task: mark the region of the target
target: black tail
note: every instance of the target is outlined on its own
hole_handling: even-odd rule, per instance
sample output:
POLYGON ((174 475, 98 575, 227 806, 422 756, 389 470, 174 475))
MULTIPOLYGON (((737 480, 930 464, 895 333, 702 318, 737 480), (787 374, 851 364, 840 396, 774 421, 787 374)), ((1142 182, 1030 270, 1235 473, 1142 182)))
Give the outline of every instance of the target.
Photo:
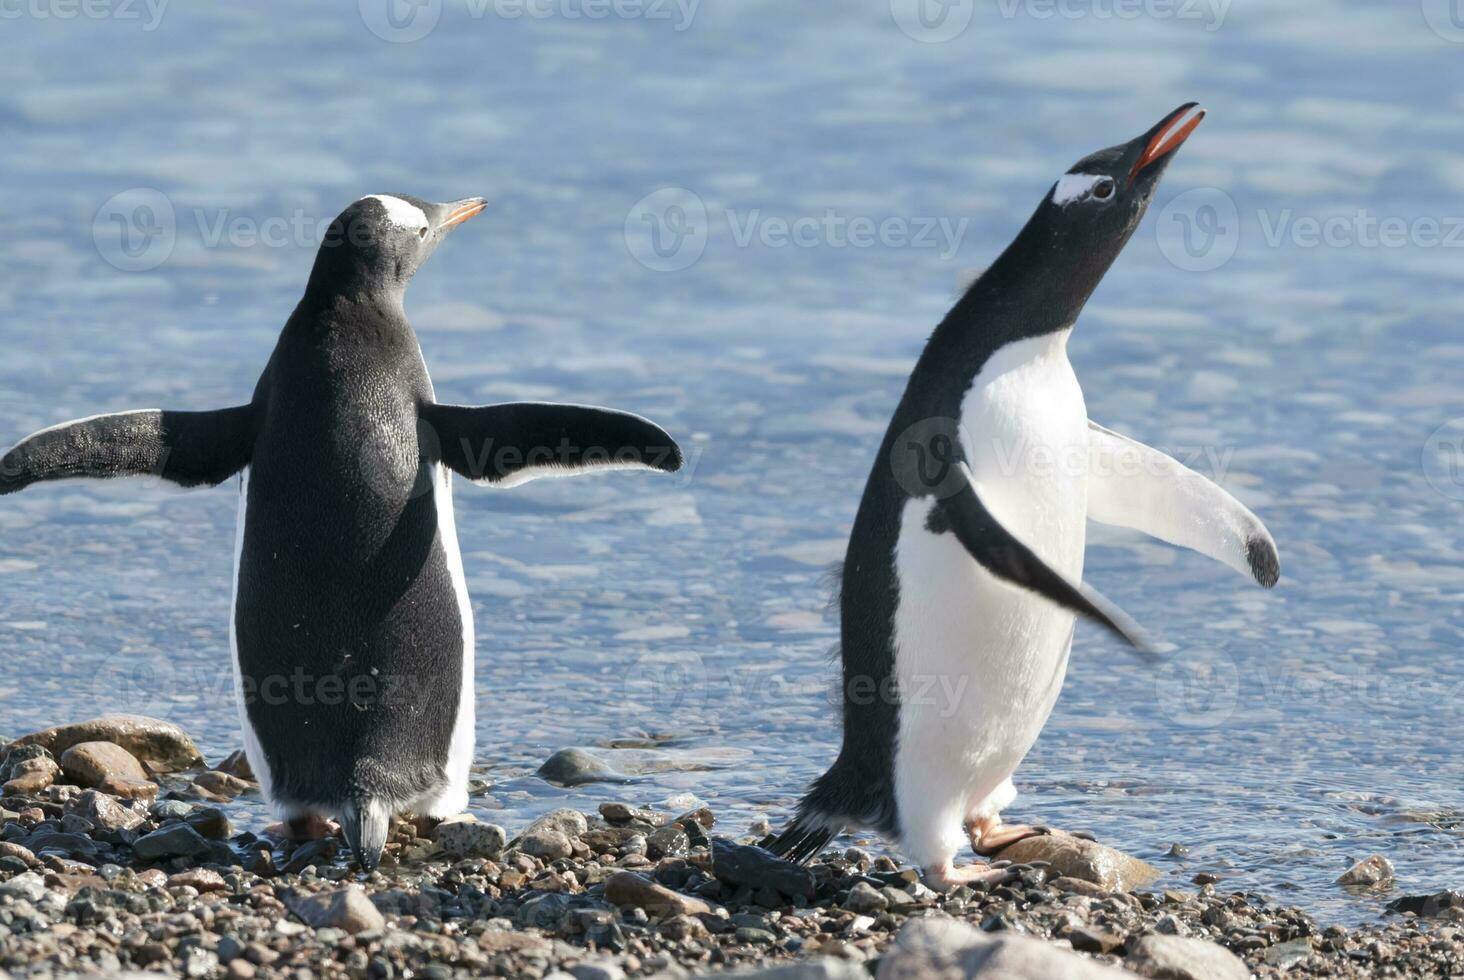
POLYGON ((800 864, 805 864, 824 850, 838 832, 825 826, 810 824, 802 814, 791 825, 780 834, 766 839, 759 845, 779 857, 800 864))
POLYGON ((391 816, 385 804, 373 798, 359 798, 343 808, 341 819, 342 831, 362 871, 370 872, 376 869, 386 842, 391 816))

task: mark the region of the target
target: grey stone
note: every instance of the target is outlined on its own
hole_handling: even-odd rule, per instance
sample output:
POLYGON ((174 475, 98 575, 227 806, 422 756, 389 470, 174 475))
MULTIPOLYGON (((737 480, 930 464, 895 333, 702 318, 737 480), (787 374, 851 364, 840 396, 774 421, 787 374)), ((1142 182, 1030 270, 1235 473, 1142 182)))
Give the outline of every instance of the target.
POLYGON ((475 820, 455 820, 439 824, 434 834, 436 841, 446 854, 454 858, 473 857, 495 857, 503 851, 507 841, 506 831, 502 827, 492 824, 479 823, 475 820))
POLYGON ((353 935, 367 931, 385 929, 385 920, 361 888, 353 886, 344 889, 312 895, 298 899, 292 905, 292 911, 313 928, 336 928, 353 935))
POLYGON ((985 977, 1007 980, 1132 980, 1132 975, 1044 941, 1012 932, 988 934, 943 915, 910 920, 901 930, 895 942, 880 961, 877 980, 962 980, 985 977))
POLYGON ((565 749, 555 753, 538 769, 537 774, 547 781, 566 786, 575 786, 597 782, 627 782, 629 778, 603 760, 581 749, 565 749))
POLYGON ((545 829, 524 834, 517 842, 517 848, 525 854, 551 861, 569 857, 574 852, 568 836, 558 831, 545 829))
POLYGON ((1248 980, 1251 972, 1240 959, 1224 947, 1204 939, 1161 935, 1148 935, 1141 938, 1128 954, 1125 964, 1142 975, 1160 980, 1248 980))
POLYGON ((1358 862, 1336 879, 1337 883, 1345 886, 1364 887, 1381 887, 1392 883, 1394 876, 1394 866, 1384 855, 1374 854, 1358 862))
POLYGON ((46 895, 47 891, 44 879, 41 875, 30 870, 14 877, 0 884, 0 896, 23 899, 32 902, 38 902, 46 895))
POLYGON ((112 714, 80 723, 55 727, 19 738, 13 745, 41 745, 58 757, 74 745, 91 741, 109 742, 118 745, 157 772, 177 772, 204 765, 204 760, 196 746, 182 729, 165 721, 136 715, 112 714))
POLYGON ((588 822, 585 816, 578 811, 568 808, 559 808, 542 815, 533 821, 525 830, 525 834, 546 830, 556 831, 570 838, 577 838, 589 831, 588 822))
POLYGON ((171 824, 139 838, 133 845, 134 853, 140 860, 155 861, 175 857, 199 858, 211 853, 210 842, 187 824, 171 824))
POLYGON ((1040 861, 1049 864, 1052 877, 1069 877, 1090 882, 1110 891, 1127 892, 1150 884, 1159 878, 1161 873, 1151 865, 1093 841, 1063 833, 1055 832, 1018 841, 999 852, 995 857, 1018 864, 1029 864, 1040 861))
POLYGON ((88 790, 83 793, 75 805, 74 812, 88 820, 97 829, 103 831, 133 830, 146 820, 143 814, 118 802, 115 798, 95 790, 88 790))
POLYGON ((859 881, 850 890, 847 898, 843 903, 843 908, 861 914, 877 914, 889 908, 890 903, 887 897, 867 882, 859 881))

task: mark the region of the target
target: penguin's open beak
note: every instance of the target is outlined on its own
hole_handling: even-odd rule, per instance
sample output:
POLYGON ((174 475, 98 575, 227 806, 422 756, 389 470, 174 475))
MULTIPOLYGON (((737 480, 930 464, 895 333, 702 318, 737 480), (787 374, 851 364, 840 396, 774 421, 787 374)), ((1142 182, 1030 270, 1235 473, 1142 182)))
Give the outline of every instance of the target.
POLYGON ((1134 142, 1144 141, 1144 149, 1134 164, 1129 174, 1130 185, 1140 173, 1171 154, 1180 147, 1204 118, 1206 112, 1198 107, 1198 103, 1190 102, 1179 107, 1165 117, 1154 127, 1134 142))
POLYGON ((447 232, 480 213, 486 208, 488 203, 486 199, 481 197, 475 197, 449 203, 442 206, 449 212, 438 226, 437 231, 441 234, 447 232))

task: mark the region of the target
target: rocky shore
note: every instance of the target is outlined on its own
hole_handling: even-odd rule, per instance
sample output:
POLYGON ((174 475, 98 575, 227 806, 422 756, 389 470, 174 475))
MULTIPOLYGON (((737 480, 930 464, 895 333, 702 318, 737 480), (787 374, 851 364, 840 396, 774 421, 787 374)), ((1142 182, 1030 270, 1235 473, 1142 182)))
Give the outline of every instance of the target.
MULTIPOLYGON (((142 973, 198 978, 341 977, 353 980, 469 976, 612 978, 735 973, 766 978, 1065 977, 1077 978, 1436 977, 1464 975, 1464 895, 1453 892, 1396 898, 1388 919, 1362 929, 1320 928, 1306 913, 1242 893, 1228 893, 1202 875, 1191 890, 1149 891, 1155 869, 1089 839, 1060 833, 1020 842, 997 856, 1009 879, 993 887, 936 895, 912 871, 857 849, 829 853, 806 869, 778 861, 754 845, 766 828, 722 828, 709 808, 665 814, 627 802, 603 804, 592 814, 562 808, 512 832, 467 817, 435 825, 398 820, 381 869, 366 877, 353 870, 337 836, 296 843, 271 833, 234 832, 229 800, 256 790, 246 764, 237 754, 210 768, 184 732, 153 719, 111 716, 0 743, 0 978, 142 973)), ((1387 877, 1386 860, 1373 857, 1350 872, 1350 887, 1367 887, 1387 877)))

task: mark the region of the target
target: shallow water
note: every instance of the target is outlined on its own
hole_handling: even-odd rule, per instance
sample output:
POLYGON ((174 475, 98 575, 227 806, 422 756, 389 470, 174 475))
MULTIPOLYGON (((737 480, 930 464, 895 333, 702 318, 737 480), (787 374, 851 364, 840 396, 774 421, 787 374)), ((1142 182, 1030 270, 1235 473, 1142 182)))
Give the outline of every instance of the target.
MULTIPOLYGON (((478 625, 479 758, 491 787, 474 804, 511 828, 551 805, 699 794, 739 833, 757 813, 777 821, 837 750, 824 570, 839 557, 876 444, 922 342, 961 284, 1004 246, 1058 173, 1089 151, 1133 136, 1184 99, 1202 99, 1212 113, 1170 169, 1150 215, 1089 306, 1069 348, 1095 418, 1216 474, 1265 519, 1282 548, 1283 582, 1270 594, 1205 558, 1096 528, 1086 576, 1174 650, 1156 670, 1080 625, 1067 689, 1026 766, 1009 816, 1083 830, 1157 862, 1180 884, 1200 869, 1337 922, 1379 915, 1382 899, 1347 895, 1330 882, 1356 857, 1387 853, 1409 893, 1462 884, 1460 812, 1464 478, 1454 466, 1464 427, 1459 293, 1464 144, 1456 32, 1434 5, 1237 3, 1226 9, 1150 4, 1138 18, 1016 1, 923 26, 879 1, 819 10, 746 0, 651 6, 643 16, 577 17, 592 5, 437 4, 392 27, 372 0, 329 14, 288 4, 109 6, 109 16, 60 18, 63 5, 37 0, 0 26, 0 169, 2 173, 0 431, 15 436, 69 417, 132 407, 209 408, 244 400, 304 282, 320 223, 363 192, 402 190, 440 199, 487 193, 495 205, 439 251, 407 298, 442 401, 548 398, 605 403, 652 415, 684 440, 693 464, 676 479, 620 473, 495 493, 458 486, 458 523, 478 625), (556 790, 531 773, 556 748, 616 744, 665 748, 678 767, 625 785, 556 790)), ((0 731, 10 734, 104 710, 141 710, 183 723, 216 759, 239 744, 228 676, 227 613, 236 488, 181 494, 135 483, 37 488, 0 505, 0 731)))

